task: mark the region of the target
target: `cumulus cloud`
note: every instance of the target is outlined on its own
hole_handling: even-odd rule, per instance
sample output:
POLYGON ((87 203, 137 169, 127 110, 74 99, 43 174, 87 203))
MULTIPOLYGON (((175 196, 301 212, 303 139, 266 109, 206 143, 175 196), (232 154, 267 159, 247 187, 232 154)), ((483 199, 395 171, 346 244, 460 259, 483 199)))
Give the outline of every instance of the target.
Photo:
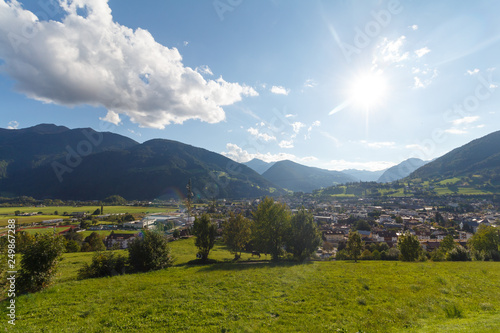
POLYGON ((15 121, 10 121, 8 124, 7 129, 18 129, 19 125, 20 125, 19 122, 15 121))
POLYGON ((273 94, 288 95, 290 91, 290 90, 285 88, 281 86, 272 86, 270 90, 273 94))
POLYGON ((279 143, 279 147, 282 148, 289 149, 294 148, 294 144, 293 140, 288 140, 290 141, 284 140, 283 140, 279 143))
POLYGON ((406 36, 401 36, 395 40, 389 40, 388 38, 384 38, 381 43, 377 47, 377 53, 373 62, 376 65, 380 61, 384 63, 398 63, 408 59, 409 57, 409 52, 403 51, 403 47, 405 42, 406 36))
POLYGON ((265 153, 266 154, 260 153, 251 153, 235 144, 229 142, 226 146, 226 151, 221 153, 221 154, 238 162, 243 163, 247 162, 255 158, 257 158, 266 162, 273 162, 283 160, 297 160, 296 156, 292 154, 282 153, 277 154, 265 153))
POLYGON ((15 80, 17 90, 34 99, 49 103, 71 106, 86 104, 94 106, 104 106, 110 112, 103 118, 114 123, 119 122, 119 115, 125 115, 143 127, 163 128, 170 123, 181 123, 190 119, 196 119, 210 123, 216 123, 225 119, 225 113, 222 107, 236 103, 246 96, 257 96, 257 92, 249 86, 225 81, 222 77, 214 80, 206 80, 199 72, 183 65, 181 56, 177 48, 169 48, 158 43, 148 31, 140 28, 134 30, 113 21, 111 10, 106 0, 79 0, 58 2, 65 14, 62 21, 41 21, 31 12, 22 8, 21 4, 15 1, 0 0, 0 58, 4 60, 1 70, 15 80), (87 13, 83 16, 79 15, 82 9, 87 13))
POLYGON ((299 122, 295 122, 291 124, 292 127, 295 134, 299 133, 301 129, 302 128, 306 126, 304 123, 299 122))
POLYGON ((418 30, 418 25, 414 24, 415 25, 411 25, 410 28, 414 31, 418 30))
POLYGON ((446 129, 445 131, 446 133, 458 135, 465 134, 467 133, 467 131, 463 129, 453 128, 449 128, 451 129, 446 129))
POLYGON ((313 88, 317 86, 317 82, 315 80, 311 79, 307 79, 304 83, 304 88, 313 88))
POLYGON ((252 136, 253 136, 257 138, 266 142, 272 141, 276 140, 276 137, 272 135, 270 135, 266 133, 261 133, 258 129, 251 127, 247 130, 252 136))

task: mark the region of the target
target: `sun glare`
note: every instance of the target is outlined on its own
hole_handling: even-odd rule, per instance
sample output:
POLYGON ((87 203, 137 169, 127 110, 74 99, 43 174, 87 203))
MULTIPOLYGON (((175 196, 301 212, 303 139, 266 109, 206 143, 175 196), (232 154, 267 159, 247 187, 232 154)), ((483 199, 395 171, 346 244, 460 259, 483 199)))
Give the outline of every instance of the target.
POLYGON ((387 83, 382 74, 374 73, 370 72, 356 77, 351 84, 348 91, 350 104, 360 107, 368 108, 372 108, 381 104, 386 96, 387 90, 387 83))

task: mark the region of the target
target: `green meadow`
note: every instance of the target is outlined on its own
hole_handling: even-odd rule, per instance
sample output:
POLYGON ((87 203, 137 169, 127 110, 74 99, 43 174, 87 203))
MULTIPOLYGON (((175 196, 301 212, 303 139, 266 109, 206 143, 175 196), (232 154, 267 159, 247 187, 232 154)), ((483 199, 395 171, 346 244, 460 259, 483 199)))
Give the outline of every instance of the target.
MULTIPOLYGON (((65 212, 69 214, 76 212, 85 212, 92 214, 96 209, 100 209, 100 205, 94 206, 79 206, 81 207, 65 206, 37 207, 0 207, 0 226, 6 226, 9 219, 16 219, 20 225, 36 222, 40 222, 44 220, 56 219, 61 218, 66 219, 69 217, 61 215, 65 212), (15 216, 16 210, 25 213, 40 212, 44 215, 26 216, 15 216), (57 211, 58 215, 53 214, 57 211)), ((122 213, 139 214, 162 213, 176 211, 172 208, 158 207, 126 206, 104 206, 104 214, 115 214, 122 213)))
MULTIPOLYGON (((479 332, 499 332, 500 322, 500 264, 495 262, 439 262, 409 263, 380 261, 344 262, 272 263, 263 256, 260 260, 248 254, 243 255, 243 262, 232 263, 233 256, 221 245, 217 244, 210 256, 219 263, 208 265, 195 265, 188 263, 195 258, 196 249, 192 238, 171 243, 172 253, 176 260, 173 267, 160 271, 78 281, 75 276, 83 263, 91 261, 92 253, 65 254, 53 286, 39 293, 19 296, 16 300, 16 327, 8 327, 11 332, 224 332, 479 332)), ((0 311, 3 327, 7 326, 6 303, 2 302, 0 311)))

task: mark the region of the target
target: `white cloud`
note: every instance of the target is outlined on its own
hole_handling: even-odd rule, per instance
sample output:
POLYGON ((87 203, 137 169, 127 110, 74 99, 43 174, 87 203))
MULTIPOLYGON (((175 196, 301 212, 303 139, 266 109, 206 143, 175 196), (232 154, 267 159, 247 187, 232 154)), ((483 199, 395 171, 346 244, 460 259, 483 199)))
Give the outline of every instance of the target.
POLYGON ((288 141, 284 140, 283 140, 279 143, 279 147, 282 148, 284 148, 289 149, 294 148, 294 144, 293 140, 288 141))
POLYGON ((247 131, 253 136, 257 138, 266 142, 272 141, 276 140, 276 137, 272 135, 270 135, 266 133, 260 133, 258 129, 251 127, 250 127, 247 131))
POLYGON ((413 68, 412 71, 413 74, 417 74, 420 76, 414 76, 414 83, 413 87, 416 88, 425 88, 430 85, 433 81, 438 75, 438 71, 436 69, 432 69, 426 66, 425 65, 424 69, 417 68, 413 68))
POLYGON ((394 148, 396 144, 395 142, 369 142, 365 140, 361 140, 360 143, 370 148, 378 149, 385 148, 394 148))
POLYGON ((315 80, 311 79, 307 79, 304 83, 304 85, 302 85, 306 88, 313 88, 317 86, 317 82, 315 80))
POLYGON ((126 115, 133 122, 145 127, 162 128, 171 123, 181 123, 190 119, 196 119, 210 123, 216 123, 225 120, 225 113, 222 107, 242 100, 243 96, 258 96, 257 92, 249 86, 227 82, 221 77, 215 80, 206 80, 197 71, 183 65, 182 57, 176 48, 168 48, 158 43, 148 31, 140 28, 134 30, 114 22, 110 8, 106 0, 80 0, 59 2, 66 14, 62 22, 52 21, 39 21, 33 13, 23 9, 21 4, 16 1, 0 1, 0 58, 4 60, 3 71, 16 81, 16 89, 31 98, 45 102, 69 106, 84 105, 103 106, 111 112, 104 118, 115 122, 118 114, 126 115), (87 8, 86 18, 77 14, 81 8, 87 8))
POLYGON ((338 171, 349 169, 354 169, 372 171, 376 171, 386 169, 395 165, 396 164, 391 162, 385 161, 381 161, 361 162, 341 160, 331 160, 325 167, 331 170, 340 170, 338 171))
POLYGON ((321 123, 320 121, 315 121, 310 125, 312 126, 309 126, 307 134, 305 136, 305 140, 310 139, 312 131, 314 127, 318 127, 322 124, 321 123))
POLYGON ((423 47, 423 48, 416 50, 415 53, 417 56, 418 57, 420 58, 426 54, 427 54, 432 51, 427 47, 423 47))
POLYGON ((289 95, 290 90, 285 88, 281 86, 272 86, 270 90, 273 94, 289 95))
POLYGON ((458 119, 452 121, 452 123, 454 126, 458 126, 475 122, 479 119, 479 116, 468 116, 458 119))
POLYGON ((378 53, 373 62, 376 65, 379 59, 383 62, 390 63, 398 63, 408 59, 409 57, 409 52, 404 52, 402 49, 406 38, 405 36, 401 36, 395 40, 391 40, 384 38, 382 42, 377 46, 378 53))
POLYGON ((285 117, 288 118, 294 118, 298 116, 295 114, 286 114, 285 117))
POLYGON ((203 66, 196 67, 195 71, 201 74, 204 74, 212 76, 213 74, 213 73, 209 67, 210 66, 205 65, 201 65, 203 66))
POLYGON ((474 75, 479 73, 480 71, 480 70, 476 68, 473 70, 467 70, 466 74, 470 75, 474 75))
POLYGON ((414 31, 418 30, 419 26, 418 28, 418 25, 414 24, 415 25, 411 25, 410 28, 414 31))
POLYGON ((100 120, 106 121, 118 126, 121 122, 121 120, 119 114, 113 111, 109 110, 106 115, 105 117, 99 117, 100 120))
POLYGON ((291 124, 292 127, 295 134, 299 133, 301 129, 302 128, 306 126, 304 123, 299 122, 295 122, 291 124))
POLYGON ((7 129, 18 129, 19 125, 20 125, 19 122, 15 121, 10 121, 8 124, 7 129))
POLYGON ((467 132, 466 130, 454 128, 449 128, 451 129, 446 129, 445 131, 446 133, 459 135, 462 134, 466 134, 467 132))
POLYGON ((255 158, 261 159, 266 162, 271 162, 283 160, 297 160, 296 156, 292 154, 282 153, 277 154, 265 153, 266 154, 260 153, 250 153, 235 144, 229 143, 226 146, 226 152, 222 152, 221 154, 238 162, 243 163, 247 162, 255 158))

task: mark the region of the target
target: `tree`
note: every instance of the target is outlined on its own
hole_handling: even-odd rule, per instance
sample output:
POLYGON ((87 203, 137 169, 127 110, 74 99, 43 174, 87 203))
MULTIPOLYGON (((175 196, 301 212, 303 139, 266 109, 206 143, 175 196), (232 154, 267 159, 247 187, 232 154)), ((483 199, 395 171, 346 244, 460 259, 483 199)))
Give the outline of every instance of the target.
POLYGON ((101 214, 101 210, 98 208, 91 214, 94 215, 100 215, 101 214))
POLYGON ((170 254, 170 249, 167 238, 162 234, 156 231, 144 230, 142 237, 136 239, 130 243, 127 249, 129 254, 129 263, 133 270, 143 272, 154 270, 158 270, 172 266, 173 260, 170 254))
POLYGON ((346 247, 346 250, 351 258, 355 260, 356 263, 360 255, 362 250, 363 246, 360 234, 358 232, 350 230, 346 247))
POLYGON ((257 209, 253 212, 254 224, 254 228, 252 232, 255 248, 261 252, 271 254, 273 260, 278 260, 281 255, 282 255, 290 225, 290 216, 286 205, 276 202, 271 198, 267 197, 258 205, 257 209))
POLYGON ((175 229, 173 232, 172 236, 175 238, 179 238, 180 237, 180 233, 179 229, 175 229))
POLYGON ((371 229, 371 227, 369 223, 365 220, 360 219, 355 222, 355 228, 356 232, 358 230, 370 231, 371 229))
POLYGON ((292 215, 289 235, 287 241, 287 248, 293 255, 296 259, 303 260, 309 257, 317 248, 321 243, 321 238, 317 227, 314 221, 313 215, 309 213, 302 207, 296 215, 292 215))
POLYGON ((201 260, 206 263, 210 250, 214 247, 217 230, 216 225, 211 222, 209 215, 205 214, 200 217, 201 218, 196 218, 193 225, 193 233, 196 237, 195 244, 198 249, 201 256, 201 260))
POLYGON ((64 239, 60 236, 54 236, 50 234, 37 234, 33 242, 27 245, 22 256, 21 265, 17 282, 18 291, 22 293, 27 292, 31 293, 39 291, 50 285, 56 270, 57 265, 61 258, 64 248, 64 239))
POLYGON ((110 205, 125 205, 127 202, 124 198, 118 195, 114 195, 107 197, 104 201, 104 203, 106 203, 110 205))
POLYGON ((242 214, 234 215, 234 213, 230 213, 230 216, 228 220, 224 225, 222 230, 224 242, 235 256, 235 257, 241 257, 241 253, 250 240, 251 238, 251 221, 243 216, 242 214))
POLYGON ((398 238, 398 246, 400 253, 401 260, 406 261, 414 261, 418 259, 422 251, 420 243, 417 237, 408 232, 398 238))
POLYGON ((480 225, 477 230, 475 234, 469 239, 468 244, 471 249, 475 252, 481 253, 481 254, 486 260, 490 259, 499 260, 500 242, 500 230, 492 226, 488 226, 480 225))
POLYGON ((449 233, 440 243, 439 248, 445 255, 456 247, 453 236, 450 234, 449 233))
POLYGON ((106 250, 106 248, 104 244, 103 237, 98 234, 99 233, 93 232, 90 235, 85 238, 85 242, 89 245, 89 251, 102 251, 106 250))

